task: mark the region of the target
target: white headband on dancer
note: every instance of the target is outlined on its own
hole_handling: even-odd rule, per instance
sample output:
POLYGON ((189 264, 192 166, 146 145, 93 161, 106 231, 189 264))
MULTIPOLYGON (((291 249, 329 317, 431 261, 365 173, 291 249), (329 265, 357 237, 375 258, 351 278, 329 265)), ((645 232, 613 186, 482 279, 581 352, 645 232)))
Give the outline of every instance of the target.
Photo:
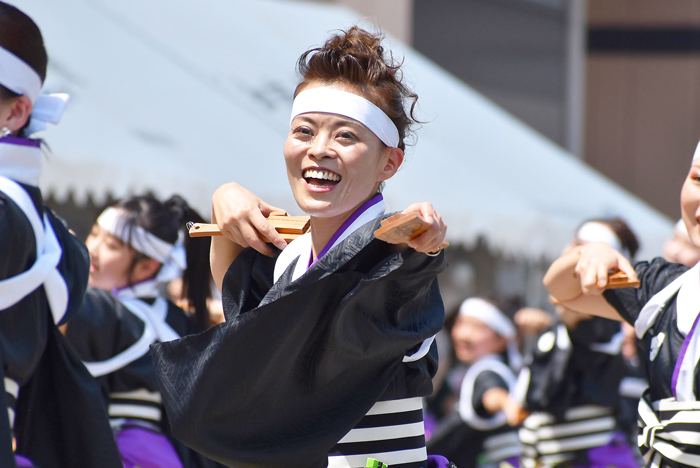
POLYGON ((488 326, 498 334, 510 341, 514 339, 516 335, 516 330, 511 320, 502 312, 496 307, 483 299, 475 298, 471 298, 464 301, 461 305, 459 311, 459 315, 473 317, 479 320, 488 326))
POLYGON ((69 98, 68 94, 55 94, 41 95, 42 82, 38 73, 29 65, 6 49, 0 46, 0 84, 14 93, 28 97, 33 105, 30 124, 24 134, 29 135, 45 129, 47 123, 57 124, 60 120, 69 98))
POLYGON ((576 238, 585 243, 596 242, 604 242, 622 254, 628 259, 630 259, 630 252, 625 248, 623 246, 621 241, 615 232, 606 224, 598 222, 585 222, 579 229, 576 234, 576 238))
POLYGON ((139 226, 132 225, 130 230, 128 222, 119 209, 110 206, 97 218, 97 224, 113 235, 139 252, 163 264, 156 278, 159 281, 166 282, 180 276, 182 271, 186 269, 187 265, 184 244, 184 234, 180 232, 176 243, 172 244, 160 239, 139 226))
POLYGON ((388 147, 397 148, 399 143, 399 131, 392 121, 378 106, 366 99, 356 94, 327 87, 318 87, 305 90, 299 93, 294 100, 290 123, 300 114, 316 112, 342 115, 353 119, 363 124, 371 131, 388 147))
POLYGON ((514 341, 516 337, 516 330, 511 320, 505 314, 492 304, 480 298, 471 298, 464 301, 461 305, 459 311, 459 315, 471 317, 478 319, 489 327, 495 332, 506 339, 508 341, 506 350, 510 367, 517 370, 522 366, 522 358, 518 351, 514 341))

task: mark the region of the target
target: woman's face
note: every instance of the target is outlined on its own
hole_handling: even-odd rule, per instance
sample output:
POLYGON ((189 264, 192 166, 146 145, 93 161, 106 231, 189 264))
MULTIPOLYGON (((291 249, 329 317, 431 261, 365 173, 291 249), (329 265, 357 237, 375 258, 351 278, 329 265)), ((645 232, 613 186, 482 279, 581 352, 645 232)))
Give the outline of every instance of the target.
POLYGON ((695 246, 700 247, 700 159, 694 161, 682 188, 680 197, 682 218, 687 230, 690 240, 695 246))
POLYGON ((457 358, 464 363, 471 363, 475 362, 479 359, 488 355, 502 353, 506 348, 507 343, 505 339, 484 323, 476 318, 470 316, 458 315, 451 332, 453 344, 457 358))
MULTIPOLYGON (((284 146, 284 153, 289 181, 297 203, 304 212, 314 217, 330 217, 342 215, 352 211, 375 194, 379 183, 393 176, 403 159, 402 151, 394 148, 388 148, 367 127, 353 119, 336 114, 318 113, 305 113, 294 118, 284 146), (393 156, 396 151, 402 154, 399 161, 393 156)), ((338 89, 359 94, 353 87, 337 85, 338 89)))
POLYGON ((109 291, 127 286, 129 282, 129 269, 136 252, 128 245, 95 223, 86 241, 91 261, 88 285, 109 291))

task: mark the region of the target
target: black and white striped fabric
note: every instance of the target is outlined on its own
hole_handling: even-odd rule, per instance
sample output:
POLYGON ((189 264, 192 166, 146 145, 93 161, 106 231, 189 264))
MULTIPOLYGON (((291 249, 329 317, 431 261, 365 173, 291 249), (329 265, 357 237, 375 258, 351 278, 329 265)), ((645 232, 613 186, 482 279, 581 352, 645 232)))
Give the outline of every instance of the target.
POLYGON ((591 405, 570 408, 565 414, 562 422, 555 424, 555 416, 542 412, 533 413, 527 417, 519 431, 519 437, 522 444, 523 456, 522 463, 525 468, 532 468, 536 466, 552 466, 561 462, 574 459, 574 451, 584 450, 605 445, 613 439, 616 423, 613 408, 591 405))
POLYGON ((495 435, 486 438, 483 443, 484 452, 483 457, 487 463, 495 463, 515 457, 519 457, 522 453, 519 440, 518 432, 515 430, 511 430, 495 435))
POLYGON ((694 401, 679 402, 672 398, 649 403, 647 393, 639 402, 638 410, 640 431, 638 438, 640 450, 644 455, 648 455, 647 468, 658 468, 666 466, 674 468, 696 467, 700 466, 700 402, 694 401))
POLYGON ((110 418, 114 420, 119 419, 137 420, 154 423, 159 427, 162 416, 162 400, 159 392, 150 392, 145 389, 140 389, 135 391, 110 394, 110 403, 108 409, 110 418))
POLYGON ((346 435, 339 442, 329 453, 328 468, 364 468, 368 458, 374 458, 393 468, 424 468, 427 463, 427 456, 421 397, 403 399, 377 402, 355 427, 346 435))

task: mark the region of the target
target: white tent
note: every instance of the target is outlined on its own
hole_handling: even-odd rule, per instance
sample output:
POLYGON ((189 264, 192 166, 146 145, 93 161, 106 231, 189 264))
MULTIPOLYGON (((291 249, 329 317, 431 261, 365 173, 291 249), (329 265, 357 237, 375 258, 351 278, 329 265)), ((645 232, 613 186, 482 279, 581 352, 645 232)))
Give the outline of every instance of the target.
MULTIPOLYGON (((99 199, 108 193, 118 196, 150 189, 162 197, 179 192, 206 214, 211 194, 220 184, 235 179, 267 201, 295 212, 280 152, 287 132, 292 92, 297 82, 293 66, 300 53, 323 42, 329 31, 362 21, 354 12, 334 5, 278 0, 222 0, 203 2, 180 0, 14 0, 41 26, 51 58, 46 90, 69 92, 73 98, 60 126, 43 134, 52 149, 41 185, 60 199, 72 192, 79 201, 90 194, 99 199)), ((619 215, 627 219, 643 240, 642 257, 659 254, 663 240, 672 233, 671 221, 574 158, 411 49, 393 42, 391 47, 397 57, 405 57, 405 73, 419 95, 421 117, 428 122, 418 132, 417 146, 408 152, 408 162, 387 186, 385 195, 392 209, 398 210, 415 201, 430 200, 448 221, 450 241, 471 244, 480 236, 501 253, 534 259, 558 255, 577 225, 586 218, 619 215)))

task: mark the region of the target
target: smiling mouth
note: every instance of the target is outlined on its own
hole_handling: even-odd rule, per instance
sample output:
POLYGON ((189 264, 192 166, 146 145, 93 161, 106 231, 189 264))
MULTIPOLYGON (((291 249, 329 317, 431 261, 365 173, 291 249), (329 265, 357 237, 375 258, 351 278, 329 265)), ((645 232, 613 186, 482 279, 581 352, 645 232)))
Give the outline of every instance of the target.
POLYGON ((320 169, 308 169, 303 171, 302 175, 306 182, 310 185, 322 187, 329 187, 337 185, 340 181, 342 179, 340 175, 332 172, 320 169))

